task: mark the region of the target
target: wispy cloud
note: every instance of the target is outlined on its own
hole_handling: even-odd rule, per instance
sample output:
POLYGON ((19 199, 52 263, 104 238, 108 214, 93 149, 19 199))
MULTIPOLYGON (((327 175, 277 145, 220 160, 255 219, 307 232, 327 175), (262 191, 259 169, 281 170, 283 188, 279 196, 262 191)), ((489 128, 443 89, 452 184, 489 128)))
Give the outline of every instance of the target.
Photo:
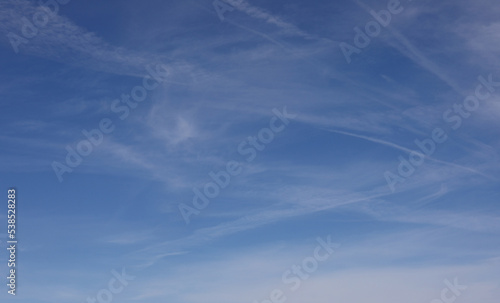
POLYGON ((224 0, 238 10, 245 13, 251 17, 265 21, 265 22, 276 26, 282 30, 285 35, 300 36, 306 38, 311 38, 312 36, 301 30, 294 25, 290 23, 283 20, 280 17, 273 15, 265 10, 250 4, 245 0, 224 0))

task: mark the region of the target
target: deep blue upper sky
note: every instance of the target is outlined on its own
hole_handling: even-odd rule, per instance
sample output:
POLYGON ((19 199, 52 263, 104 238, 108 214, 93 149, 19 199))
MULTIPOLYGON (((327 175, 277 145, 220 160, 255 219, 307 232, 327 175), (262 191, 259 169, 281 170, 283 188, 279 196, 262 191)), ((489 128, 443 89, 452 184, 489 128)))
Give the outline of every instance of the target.
MULTIPOLYGON (((282 1, 242 0, 138 1, 61 0, 56 13, 49 15, 34 1, 4 1, 0 1, 0 179, 3 190, 15 186, 18 192, 19 288, 15 299, 1 291, 0 298, 26 303, 85 302, 107 287, 113 271, 124 269, 136 278, 112 298, 114 302, 262 302, 275 289, 283 289, 288 302, 429 302, 440 297, 444 279, 457 280, 468 287, 456 300, 464 302, 499 302, 500 169, 499 144, 500 108, 500 6, 494 0, 458 0, 282 1), (311 255, 319 238, 329 237, 341 247, 293 292, 282 280, 282 274, 311 255), (215 196, 197 210, 192 198, 212 182, 210 172, 231 177, 215 196), (85 151, 85 145, 93 150, 72 165, 67 162, 68 151, 85 151), (94 139, 100 143, 88 145, 84 133, 101 128, 94 139), (104 122, 110 122, 108 134, 102 132, 104 122), (229 164, 239 173, 227 173, 229 164)), ((3 227, 0 231, 3 248, 8 235, 3 227)), ((6 276, 8 268, 2 260, 0 273, 6 276)))

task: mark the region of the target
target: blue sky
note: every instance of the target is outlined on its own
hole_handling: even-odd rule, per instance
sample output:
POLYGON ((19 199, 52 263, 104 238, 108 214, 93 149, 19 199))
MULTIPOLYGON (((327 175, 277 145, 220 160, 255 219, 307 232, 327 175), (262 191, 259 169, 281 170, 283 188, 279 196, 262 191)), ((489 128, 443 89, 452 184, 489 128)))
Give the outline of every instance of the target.
MULTIPOLYGON (((14 186, 18 192, 18 289, 15 298, 2 290, 0 299, 21 302, 85 302, 106 292, 114 270, 136 277, 111 298, 113 302, 263 302, 276 289, 282 289, 287 302, 429 302, 440 299, 448 279, 468 287, 459 294, 447 291, 458 302, 497 302, 500 295, 499 139, 500 113, 500 6, 493 0, 456 1, 293 1, 213 0, 167 1, 58 1, 57 12, 48 15, 35 1, 0 1, 0 158, 0 181, 5 190, 14 186), (284 273, 313 255, 319 238, 333 241, 339 247, 294 291, 281 279, 284 273), (68 147, 75 151, 86 138, 82 131, 98 129, 102 120, 110 121, 113 129, 73 168, 66 161, 68 147), (212 180, 209 173, 226 172, 229 162, 240 170, 203 208, 193 206, 194 189, 202 191, 212 180), (273 139, 257 148, 247 140, 271 133, 273 139), (387 27, 376 23, 372 12, 391 14, 387 27), (147 92, 143 101, 119 101, 137 91, 147 92), (254 149, 256 157, 250 161, 241 149, 254 149), (370 40, 362 48, 357 28, 370 40), (341 46, 348 44, 357 51, 346 55, 341 46), (129 107, 123 120, 117 106, 129 107), (53 171, 55 161, 68 172, 53 171), (372 25, 372 37, 366 31, 366 24, 372 25), (144 80, 155 88, 144 90, 144 80), (291 117, 285 123, 284 111, 291 117)), ((6 247, 7 229, 0 230, 2 247, 6 247)), ((7 262, 2 261, 1 274, 7 276, 7 262)), ((2 249, 1 260, 7 260, 7 251, 2 249)), ((6 227, 6 210, 0 216, 6 227)))

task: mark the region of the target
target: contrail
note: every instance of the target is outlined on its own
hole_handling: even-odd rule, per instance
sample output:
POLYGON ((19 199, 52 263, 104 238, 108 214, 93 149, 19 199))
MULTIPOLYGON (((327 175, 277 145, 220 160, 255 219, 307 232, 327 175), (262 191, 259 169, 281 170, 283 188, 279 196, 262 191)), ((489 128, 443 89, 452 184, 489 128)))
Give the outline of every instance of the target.
MULTIPOLYGON (((348 132, 336 130, 333 130, 322 128, 324 130, 330 132, 341 134, 358 138, 362 139, 387 146, 409 153, 413 152, 415 151, 388 141, 383 140, 366 136, 356 134, 348 132)), ((442 164, 447 165, 465 170, 482 176, 491 180, 497 180, 490 176, 478 171, 468 167, 462 166, 457 164, 436 159, 427 155, 423 154, 424 157, 435 162, 442 164)))

